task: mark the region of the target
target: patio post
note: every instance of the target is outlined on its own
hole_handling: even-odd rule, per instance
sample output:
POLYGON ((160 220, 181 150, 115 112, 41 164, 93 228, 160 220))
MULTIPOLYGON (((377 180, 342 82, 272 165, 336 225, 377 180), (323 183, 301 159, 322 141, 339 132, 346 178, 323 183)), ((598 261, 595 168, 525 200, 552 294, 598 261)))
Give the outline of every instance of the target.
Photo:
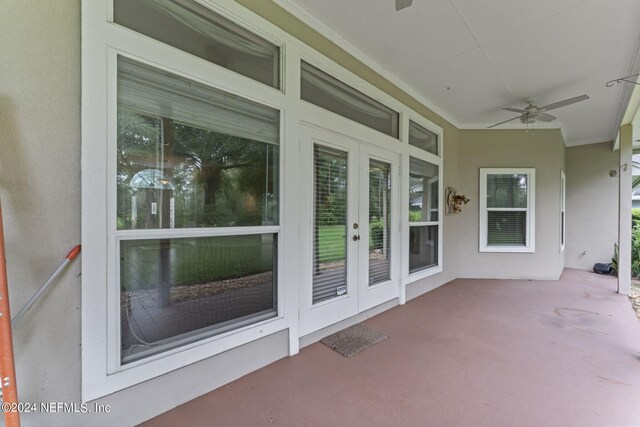
POLYGON ((630 291, 631 281, 631 236, 632 230, 631 217, 632 201, 631 197, 632 191, 632 124, 627 124, 620 127, 619 150, 619 223, 618 244, 619 248, 618 271, 618 293, 628 295, 630 291))

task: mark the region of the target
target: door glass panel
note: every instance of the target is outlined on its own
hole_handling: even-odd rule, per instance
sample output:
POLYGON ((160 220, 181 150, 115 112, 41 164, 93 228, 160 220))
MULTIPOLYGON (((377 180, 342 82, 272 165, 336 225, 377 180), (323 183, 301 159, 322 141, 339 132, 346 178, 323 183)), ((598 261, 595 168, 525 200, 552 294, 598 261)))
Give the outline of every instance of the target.
POLYGON ((384 281, 390 280, 390 235, 391 201, 391 181, 390 164, 375 160, 369 160, 369 228, 369 278, 368 285, 371 286, 384 281))
POLYGON ((313 250, 313 304, 345 294, 347 289, 347 262, 346 258, 347 236, 347 168, 348 153, 318 145, 314 145, 314 210, 313 225, 314 229, 313 250))

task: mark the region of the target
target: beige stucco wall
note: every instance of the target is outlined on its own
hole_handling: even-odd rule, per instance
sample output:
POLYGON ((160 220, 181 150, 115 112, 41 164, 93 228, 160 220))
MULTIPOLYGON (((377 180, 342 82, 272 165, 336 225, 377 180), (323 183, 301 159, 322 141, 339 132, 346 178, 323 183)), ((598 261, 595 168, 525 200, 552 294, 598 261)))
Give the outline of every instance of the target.
MULTIPOLYGON (((3 205, 12 309, 16 312, 58 265, 71 247, 80 242, 80 92, 80 0, 42 1, 0 0, 0 34, 2 57, 0 64, 0 195, 3 205)), ((15 347, 19 393, 23 402, 81 402, 81 318, 80 314, 81 286, 92 286, 81 282, 80 263, 76 261, 57 282, 55 286, 15 329, 15 347)), ((90 425, 99 426, 130 425, 150 418, 286 355, 288 350, 287 333, 282 332, 186 367, 103 398, 99 403, 112 405, 110 414, 90 415, 68 413, 23 415, 23 425, 90 425)), ((266 0, 248 5, 304 40, 318 44, 317 48, 444 128, 445 136, 445 186, 457 184, 458 130, 337 47, 287 14, 265 6, 266 0)), ((445 272, 409 286, 408 296, 413 297, 455 278, 457 230, 452 229, 454 218, 444 218, 445 272)))
POLYGON ((563 256, 560 252, 560 171, 564 168, 565 148, 562 136, 559 130, 546 130, 536 129, 535 131, 513 130, 461 130, 458 172, 458 192, 472 199, 453 220, 460 234, 458 277, 473 278, 557 279, 563 270, 563 256), (535 253, 479 253, 479 169, 484 167, 509 168, 536 168, 535 253))
POLYGON ((609 263, 613 254, 613 248, 618 239, 618 176, 610 177, 609 170, 618 171, 619 151, 612 151, 612 142, 602 143, 567 148, 567 222, 566 267, 591 270, 595 263, 609 263))

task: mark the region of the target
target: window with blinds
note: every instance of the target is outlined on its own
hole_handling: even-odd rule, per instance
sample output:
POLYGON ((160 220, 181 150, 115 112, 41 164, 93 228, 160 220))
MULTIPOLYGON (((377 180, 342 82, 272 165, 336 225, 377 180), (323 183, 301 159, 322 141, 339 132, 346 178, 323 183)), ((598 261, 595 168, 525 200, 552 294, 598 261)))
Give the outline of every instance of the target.
POLYGON ((312 303, 318 303, 347 293, 347 225, 348 153, 346 152, 315 144, 314 148, 313 171, 313 194, 314 198, 313 221, 313 290, 312 303))
POLYGON ((481 169, 481 224, 480 228, 481 236, 481 251, 510 251, 529 252, 533 250, 533 235, 534 177, 535 171, 531 169, 481 169))
POLYGON ((301 65, 301 98, 306 101, 393 137, 398 139, 399 113, 311 65, 302 60, 301 65))

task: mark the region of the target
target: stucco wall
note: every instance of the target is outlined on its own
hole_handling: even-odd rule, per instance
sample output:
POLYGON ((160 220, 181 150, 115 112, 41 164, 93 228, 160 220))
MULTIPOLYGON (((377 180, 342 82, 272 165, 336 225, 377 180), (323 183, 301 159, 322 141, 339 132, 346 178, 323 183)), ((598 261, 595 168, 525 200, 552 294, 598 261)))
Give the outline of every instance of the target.
MULTIPOLYGON (((64 258, 68 250, 80 241, 80 0, 42 1, 1 0, 0 37, 3 46, 0 67, 0 194, 3 205, 12 309, 16 312, 64 258)), ((57 282, 55 286, 15 329, 15 346, 19 394, 23 402, 56 402, 79 403, 81 399, 81 323, 80 308, 81 286, 92 285, 81 282, 80 263, 76 261, 57 282)), ((284 331, 103 398, 98 403, 112 405, 110 414, 91 415, 68 413, 22 415, 23 425, 131 425, 150 418, 286 355, 288 350, 287 335, 284 331)), ((284 29, 293 28, 300 37, 320 43, 319 49, 443 127, 445 134, 445 186, 455 184, 458 144, 458 130, 326 40, 288 15, 285 22, 278 22, 284 29)), ((456 230, 449 231, 452 219, 445 218, 445 272, 409 286, 408 297, 415 296, 454 278, 456 269, 456 230)), ((285 15, 276 13, 272 16, 260 8, 265 2, 249 2, 251 7, 275 20, 285 15)))
POLYGON ((458 229, 459 237, 459 256, 458 277, 467 278, 554 279, 559 277, 563 268, 563 256, 560 252, 560 170, 564 168, 565 148, 562 136, 559 130, 546 130, 536 129, 535 131, 513 130, 465 130, 461 131, 458 173, 458 192, 472 199, 453 220, 458 229), (484 167, 503 168, 536 168, 535 253, 479 253, 479 169, 484 167))
POLYGON ((612 142, 602 143, 567 148, 567 222, 566 267, 591 270, 595 263, 609 263, 613 254, 614 243, 618 241, 618 176, 610 177, 609 170, 618 171, 619 151, 612 151, 612 142))

